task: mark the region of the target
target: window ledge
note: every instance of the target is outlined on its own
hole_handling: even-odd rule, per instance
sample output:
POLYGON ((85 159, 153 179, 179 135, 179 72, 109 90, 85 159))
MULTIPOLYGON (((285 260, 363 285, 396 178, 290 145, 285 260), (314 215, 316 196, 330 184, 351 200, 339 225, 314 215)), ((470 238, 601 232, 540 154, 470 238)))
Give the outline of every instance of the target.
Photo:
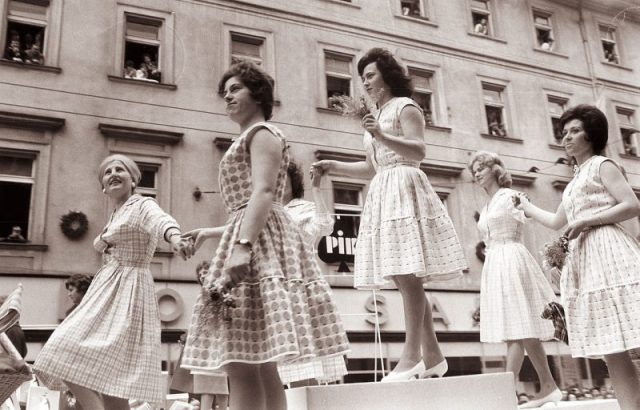
POLYGON ((452 128, 450 127, 441 126, 435 125, 426 124, 424 128, 428 129, 445 132, 450 133, 452 132, 452 128))
POLYGON ((633 160, 640 161, 640 157, 639 156, 623 153, 621 153, 619 154, 620 158, 629 159, 633 160))
MULTIPOLYGON (((325 113, 330 114, 341 116, 343 116, 342 113, 339 111, 338 110, 326 107, 316 107, 317 111, 325 113)), ((347 118, 347 116, 345 116, 343 117, 347 118)))
POLYGON ((506 137, 499 137, 484 133, 480 133, 483 138, 491 139, 508 142, 522 144, 523 140, 518 138, 506 137))
POLYGON ((632 72, 633 70, 632 68, 618 64, 612 63, 605 60, 600 61, 603 65, 617 68, 628 71, 632 72))
POLYGON ((25 243, 17 243, 13 242, 1 241, 0 244, 0 250, 23 251, 31 251, 44 252, 48 250, 48 245, 43 244, 25 243))
POLYGON ((28 69, 32 70, 50 72, 57 73, 61 73, 62 71, 61 67, 56 67, 44 65, 32 64, 28 64, 23 62, 11 61, 13 60, 0 59, 0 64, 7 66, 11 66, 22 69, 28 69))
POLYGON ((215 137, 213 141, 214 145, 219 149, 223 151, 227 151, 230 146, 231 146, 233 142, 232 138, 224 137, 215 137))
POLYGON ((175 90, 177 89, 177 85, 173 84, 159 83, 152 82, 133 79, 129 79, 117 76, 108 75, 108 79, 111 81, 123 83, 128 84, 133 84, 152 87, 164 89, 175 90))
POLYGON ((124 139, 171 145, 177 144, 183 140, 183 133, 168 131, 151 129, 128 127, 104 123, 99 123, 98 128, 103 135, 110 138, 124 139))
POLYGON ((570 179, 556 179, 552 181, 551 185, 556 189, 562 191, 564 190, 570 181, 570 179))
POLYGON ((568 59, 569 58, 568 55, 551 50, 544 50, 540 48, 534 47, 533 49, 534 51, 539 53, 553 55, 559 57, 568 59))
POLYGON ((505 44, 507 44, 507 41, 501 38, 489 35, 486 35, 473 32, 468 32, 468 35, 472 36, 486 39, 505 44))
POLYGON ((563 146, 558 144, 553 143, 549 143, 548 146, 550 148, 556 150, 564 151, 565 150, 563 146))
POLYGON ((154 252, 154 256, 157 257, 163 257, 172 258, 174 255, 174 253, 170 251, 157 250, 154 252))
POLYGON ((63 118, 41 116, 19 113, 3 111, 0 111, 0 125, 13 128, 49 131, 55 131, 61 128, 65 125, 65 119, 63 118))
POLYGON ((395 16, 396 18, 414 22, 420 24, 431 26, 437 29, 438 25, 438 24, 432 21, 427 17, 421 16, 407 16, 400 14, 396 14, 395 16))
POLYGON ((361 7, 359 4, 355 4, 353 3, 340 0, 324 0, 325 2, 334 3, 342 5, 347 6, 354 8, 360 9, 361 7))

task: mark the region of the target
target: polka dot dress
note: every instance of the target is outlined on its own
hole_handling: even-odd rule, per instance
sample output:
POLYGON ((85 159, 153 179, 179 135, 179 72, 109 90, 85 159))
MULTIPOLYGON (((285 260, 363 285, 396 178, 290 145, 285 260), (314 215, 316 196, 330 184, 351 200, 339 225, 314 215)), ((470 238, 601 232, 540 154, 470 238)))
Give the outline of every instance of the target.
POLYGON ((277 179, 276 196, 280 202, 283 195, 289 156, 284 137, 276 127, 266 123, 258 123, 241 135, 231 146, 221 161, 219 182, 225 205, 231 216, 203 284, 203 288, 196 301, 184 352, 182 367, 202 371, 218 369, 228 363, 301 362, 343 355, 348 352, 348 341, 335 305, 332 300, 330 287, 322 276, 311 249, 305 242, 302 232, 280 204, 274 202, 265 226, 253 246, 250 274, 231 292, 237 306, 230 311, 231 320, 227 321, 211 302, 210 291, 222 278, 224 265, 239 234, 246 204, 252 191, 249 144, 251 138, 259 128, 266 128, 282 141, 283 157, 277 179))

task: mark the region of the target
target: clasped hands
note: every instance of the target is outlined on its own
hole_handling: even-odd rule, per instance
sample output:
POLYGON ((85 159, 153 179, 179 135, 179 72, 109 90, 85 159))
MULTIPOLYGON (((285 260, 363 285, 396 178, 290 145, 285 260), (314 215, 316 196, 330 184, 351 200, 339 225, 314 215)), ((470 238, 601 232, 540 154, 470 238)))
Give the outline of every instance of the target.
MULTIPOLYGON (((578 219, 568 224, 566 229, 562 236, 566 236, 568 240, 572 240, 576 238, 583 232, 592 228, 585 219, 578 219)), ((512 200, 515 208, 526 212, 525 208, 531 205, 528 195, 520 192, 512 196, 512 200)))

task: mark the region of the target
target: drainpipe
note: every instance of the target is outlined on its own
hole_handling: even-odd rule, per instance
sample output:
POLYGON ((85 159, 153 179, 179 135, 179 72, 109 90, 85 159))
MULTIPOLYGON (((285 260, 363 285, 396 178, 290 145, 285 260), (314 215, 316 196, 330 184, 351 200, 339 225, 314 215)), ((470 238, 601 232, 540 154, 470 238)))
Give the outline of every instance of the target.
POLYGON ((579 25, 580 33, 582 41, 587 64, 588 72, 591 84, 594 101, 595 104, 598 105, 598 97, 597 84, 596 80, 592 54, 590 46, 588 39, 584 18, 583 1, 579 0, 578 4, 579 18, 579 25))

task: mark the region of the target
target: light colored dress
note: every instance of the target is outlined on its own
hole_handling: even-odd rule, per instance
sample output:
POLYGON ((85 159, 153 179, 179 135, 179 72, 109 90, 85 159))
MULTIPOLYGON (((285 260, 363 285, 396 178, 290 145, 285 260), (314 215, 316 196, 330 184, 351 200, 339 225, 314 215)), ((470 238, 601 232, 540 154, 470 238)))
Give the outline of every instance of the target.
MULTIPOLYGON (((569 252, 561 278, 561 296, 567 319, 570 349, 573 357, 594 357, 640 347, 640 243, 616 223, 594 227, 582 233, 569 243, 569 252)), ((563 193, 563 206, 569 223, 595 215, 614 206, 617 202, 604 186, 600 176, 600 168, 603 162, 611 159, 600 156, 593 156, 579 167, 576 174, 563 193)))
POLYGON ((253 363, 299 361, 305 359, 312 360, 345 355, 348 351, 348 341, 342 325, 340 316, 333 301, 330 287, 322 276, 312 251, 306 243, 301 231, 280 203, 283 196, 289 157, 285 138, 277 128, 267 123, 257 123, 237 138, 220 162, 219 184, 226 209, 231 214, 208 273, 204 278, 203 289, 196 301, 183 356, 182 367, 200 371, 213 370, 232 362, 253 363), (226 321, 211 303, 209 290, 218 285, 223 277, 223 268, 237 239, 245 213, 245 207, 252 193, 250 139, 260 128, 265 128, 280 140, 284 152, 277 178, 275 196, 277 203, 273 204, 264 227, 253 245, 250 273, 241 283, 233 288, 232 294, 237 306, 231 310, 231 321, 226 321))
MULTIPOLYGON (((281 380, 285 385, 293 381, 315 379, 321 383, 330 383, 339 380, 348 373, 344 356, 334 356, 325 359, 312 361, 305 360, 301 363, 292 362, 287 364, 283 364, 278 367, 281 380)), ((314 202, 295 197, 285 205, 285 209, 300 228, 309 247, 315 250, 320 239, 324 236, 330 235, 333 231, 334 219, 327 213, 319 213, 314 202)))
POLYGON ((487 246, 481 280, 480 319, 480 337, 482 342, 496 343, 527 338, 550 340, 554 335, 554 327, 551 321, 542 318, 541 314, 547 304, 557 299, 552 287, 536 261, 522 242, 522 238, 525 219, 524 212, 515 208, 511 197, 518 192, 508 188, 501 188, 494 195, 481 212, 478 222, 478 227, 487 246))
POLYGON ((163 211, 153 199, 133 194, 120 208, 113 213, 110 221, 94 242, 95 249, 103 253, 103 265, 96 275, 82 301, 57 328, 42 349, 34 364, 35 373, 49 388, 62 389, 61 381, 71 382, 110 396, 158 403, 164 399, 165 389, 161 375, 160 322, 153 278, 149 266, 159 238, 163 238, 168 228, 179 227, 174 219, 163 211))
MULTIPOLYGON (((391 285, 391 276, 412 274, 427 280, 457 278, 466 267, 466 261, 452 222, 443 204, 434 190, 424 172, 419 169, 420 162, 405 158, 376 140, 365 131, 364 144, 366 152, 377 173, 371 181, 362 213, 355 254, 354 275, 355 287, 363 289, 373 289, 391 285)), ((390 100, 379 109, 377 116, 382 132, 399 137, 403 136, 400 120, 400 114, 403 108, 410 105, 420 109, 414 101, 405 97, 398 97, 390 100)))

